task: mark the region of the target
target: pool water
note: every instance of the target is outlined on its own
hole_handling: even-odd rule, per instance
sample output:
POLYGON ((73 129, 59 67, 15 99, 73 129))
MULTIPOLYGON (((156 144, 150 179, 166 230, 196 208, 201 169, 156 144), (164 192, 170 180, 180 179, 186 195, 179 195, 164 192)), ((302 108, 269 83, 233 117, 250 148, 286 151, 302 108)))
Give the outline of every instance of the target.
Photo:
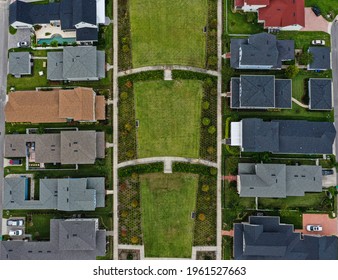
POLYGON ((45 39, 40 39, 36 42, 40 45, 44 43, 48 44, 49 45, 50 45, 52 41, 56 41, 60 44, 63 44, 64 42, 71 43, 76 42, 76 38, 64 38, 60 36, 56 36, 51 38, 45 39))

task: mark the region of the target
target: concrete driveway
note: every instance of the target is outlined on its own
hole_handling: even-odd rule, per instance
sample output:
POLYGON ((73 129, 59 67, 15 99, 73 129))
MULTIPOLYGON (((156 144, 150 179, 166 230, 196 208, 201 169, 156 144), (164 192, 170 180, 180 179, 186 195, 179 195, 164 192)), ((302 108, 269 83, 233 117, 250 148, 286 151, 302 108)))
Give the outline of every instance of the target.
POLYGON ((16 33, 16 34, 13 35, 9 33, 8 38, 8 49, 17 48, 17 43, 23 41, 25 41, 29 43, 30 45, 31 37, 31 30, 29 29, 18 29, 16 33))
POLYGON ((334 169, 332 169, 334 173, 332 174, 334 175, 323 175, 322 178, 322 185, 323 187, 327 187, 336 186, 337 184, 337 177, 336 170, 334 169))
MULTIPOLYGON (((329 22, 325 20, 322 16, 317 17, 310 8, 305 8, 305 27, 300 31, 322 31, 328 33, 330 33, 331 26, 329 22)), ((315 39, 317 38, 312 38, 315 39)))

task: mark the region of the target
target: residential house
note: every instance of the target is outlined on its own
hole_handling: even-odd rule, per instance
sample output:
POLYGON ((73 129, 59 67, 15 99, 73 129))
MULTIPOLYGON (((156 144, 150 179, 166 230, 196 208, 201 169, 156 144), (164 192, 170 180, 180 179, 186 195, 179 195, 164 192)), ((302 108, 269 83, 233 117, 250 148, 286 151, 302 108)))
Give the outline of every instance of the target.
POLYGON ((230 97, 230 107, 233 109, 270 109, 274 108, 285 109, 292 109, 292 81, 284 79, 275 79, 275 76, 269 75, 241 75, 240 78, 231 78, 230 97))
POLYGON ((283 164, 265 164, 243 163, 238 164, 237 189, 240 197, 256 197, 279 198, 285 198, 288 196, 304 196, 306 192, 322 192, 322 166, 315 166, 301 165, 291 166, 283 164))
POLYGON ((8 95, 8 100, 5 106, 5 116, 6 122, 13 122, 46 123, 58 123, 70 121, 89 122, 94 122, 105 119, 105 100, 104 96, 97 96, 93 89, 89 88, 78 87, 74 89, 54 89, 50 91, 22 91, 10 92, 8 95))
POLYGON ((313 60, 307 67, 308 70, 327 70, 331 69, 331 49, 328 47, 319 46, 317 47, 309 47, 308 52, 313 55, 312 56, 313 60))
POLYGON ((293 30, 299 30, 305 27, 305 0, 235 0, 235 10, 242 10, 245 12, 258 12, 258 22, 262 23, 264 24, 264 28, 268 29, 293 30))
POLYGON ((338 240, 337 236, 300 235, 302 234, 294 231, 294 226, 289 224, 280 224, 280 217, 258 216, 249 216, 249 223, 234 223, 234 237, 233 254, 235 260, 338 260, 338 240))
POLYGON ((230 50, 230 61, 231 67, 238 69, 270 70, 275 69, 281 69, 283 61, 289 61, 295 59, 295 49, 293 40, 277 40, 275 35, 267 33, 260 33, 249 36, 247 39, 231 39, 230 50))
POLYGON ((1 250, 0 251, 0 259, 3 260, 94 260, 99 256, 104 256, 106 252, 106 231, 99 228, 99 219, 68 219, 64 220, 58 219, 50 219, 50 241, 28 241, 24 240, 0 241, 1 250))
POLYGON ((332 122, 313 122, 302 120, 281 120, 263 121, 262 119, 250 118, 231 123, 231 146, 239 146, 243 152, 265 152, 291 154, 332 154, 333 148, 333 144, 336 135, 336 131, 332 122))
POLYGON ((10 52, 9 55, 9 59, 8 64, 9 62, 8 68, 9 74, 13 75, 15 77, 19 78, 22 76, 27 75, 31 75, 32 73, 32 67, 33 63, 31 62, 31 58, 32 58, 29 52, 10 52))
POLYGON ((11 134, 5 136, 5 149, 4 156, 7 158, 26 158, 27 163, 32 162, 44 164, 48 163, 75 164, 94 164, 96 159, 105 158, 105 149, 104 132, 88 131, 80 131, 64 130, 59 133, 37 134, 11 134))
MULTIPOLYGON (((60 2, 56 2, 45 4, 41 4, 37 5, 33 3, 29 3, 19 0, 15 0, 10 4, 9 11, 9 24, 15 28, 32 28, 33 26, 46 27, 60 27, 60 30, 65 33, 75 31, 76 41, 81 42, 94 42, 98 41, 98 26, 105 23, 105 0, 63 0, 60 2)), ((59 36, 61 34, 54 34, 59 36)))
POLYGON ((60 81, 64 80, 73 81, 88 81, 97 80, 101 79, 105 77, 105 55, 104 51, 98 51, 95 46, 79 46, 75 47, 69 46, 71 47, 64 47, 63 51, 57 52, 48 52, 47 57, 47 79, 53 81, 60 81))
POLYGON ((312 110, 332 110, 333 106, 333 87, 332 80, 330 79, 324 79, 310 78, 308 83, 309 99, 309 109, 312 110))
POLYGON ((29 178, 22 176, 19 177, 6 177, 4 180, 4 189, 3 208, 7 210, 23 210, 36 210, 49 209, 61 211, 95 211, 96 207, 105 207, 105 177, 93 178, 77 178, 55 179, 39 179, 39 198, 37 199, 31 200, 28 195, 29 191, 29 178))

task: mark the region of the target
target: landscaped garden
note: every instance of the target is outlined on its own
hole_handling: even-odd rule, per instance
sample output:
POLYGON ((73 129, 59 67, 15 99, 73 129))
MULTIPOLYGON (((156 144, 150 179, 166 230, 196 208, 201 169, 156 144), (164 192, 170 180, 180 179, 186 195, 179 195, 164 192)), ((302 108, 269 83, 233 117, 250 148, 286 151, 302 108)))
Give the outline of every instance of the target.
POLYGON ((140 176, 141 199, 142 219, 142 224, 146 257, 164 257, 171 258, 184 257, 188 258, 191 257, 194 231, 194 219, 190 215, 196 210, 196 198, 198 183, 198 175, 176 173, 170 174, 155 173, 140 176))

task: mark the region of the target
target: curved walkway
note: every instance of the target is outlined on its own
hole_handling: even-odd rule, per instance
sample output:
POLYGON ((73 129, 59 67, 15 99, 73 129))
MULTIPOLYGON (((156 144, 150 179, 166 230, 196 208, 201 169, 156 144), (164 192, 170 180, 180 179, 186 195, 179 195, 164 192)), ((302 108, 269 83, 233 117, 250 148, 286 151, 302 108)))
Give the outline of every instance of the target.
POLYGON ((302 103, 296 99, 292 97, 292 101, 303 108, 308 109, 309 107, 309 106, 302 103))
POLYGON ((120 77, 132 74, 144 72, 148 71, 161 70, 183 70, 201 73, 208 74, 213 76, 217 76, 218 75, 217 71, 209 70, 201 68, 188 66, 174 65, 167 66, 163 65, 161 66, 149 66, 131 69, 129 70, 118 72, 118 77, 120 77))
POLYGON ((200 164, 208 166, 217 168, 217 164, 213 162, 201 159, 197 159, 180 157, 152 157, 148 158, 144 158, 127 161, 118 164, 116 168, 120 168, 135 165, 146 164, 158 162, 164 162, 164 173, 172 173, 172 163, 175 162, 185 162, 193 164, 200 164))

